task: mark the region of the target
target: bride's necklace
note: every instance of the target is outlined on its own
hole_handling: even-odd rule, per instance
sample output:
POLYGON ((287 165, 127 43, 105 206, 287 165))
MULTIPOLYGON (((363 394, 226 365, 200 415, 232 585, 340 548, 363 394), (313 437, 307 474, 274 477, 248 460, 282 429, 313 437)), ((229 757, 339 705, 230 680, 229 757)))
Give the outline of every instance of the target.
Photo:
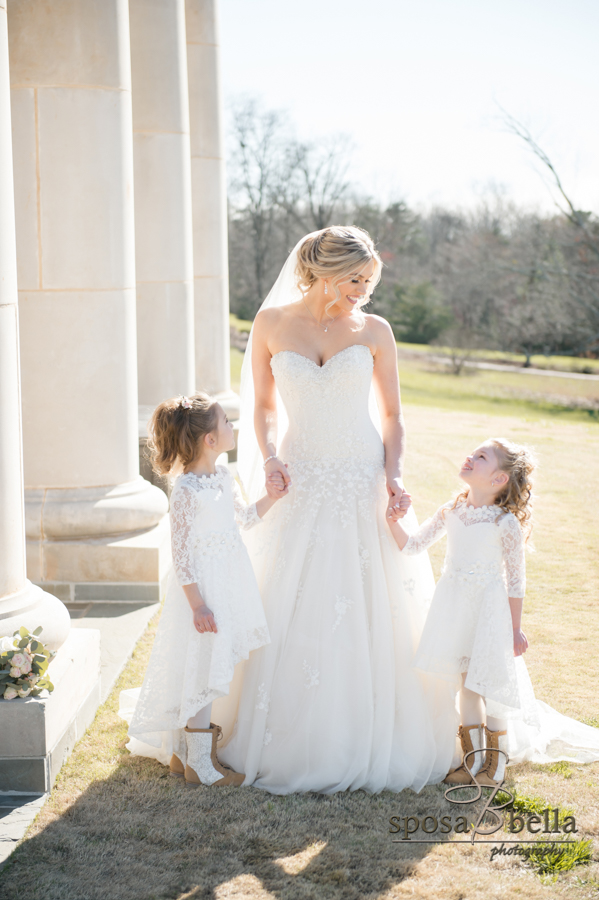
POLYGON ((341 311, 333 318, 329 316, 329 318, 332 320, 324 326, 318 321, 309 308, 305 302, 305 298, 302 298, 305 306, 311 316, 314 320, 319 326, 324 328, 324 332, 327 333, 328 329, 336 320, 340 316, 342 311, 341 311))

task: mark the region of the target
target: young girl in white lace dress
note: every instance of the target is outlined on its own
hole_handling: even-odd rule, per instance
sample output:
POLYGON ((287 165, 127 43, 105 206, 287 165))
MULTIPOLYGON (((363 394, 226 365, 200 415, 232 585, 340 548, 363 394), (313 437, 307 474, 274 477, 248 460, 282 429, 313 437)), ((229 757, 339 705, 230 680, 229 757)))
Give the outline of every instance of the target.
MULTIPOLYGON (((436 588, 414 663, 415 667, 447 677, 461 677, 459 704, 461 723, 459 732, 463 754, 488 747, 489 752, 474 753, 466 761, 480 783, 493 784, 503 780, 505 756, 492 750, 507 750, 507 720, 511 711, 523 709, 529 680, 518 676, 515 660, 527 650, 528 642, 520 626, 525 585, 524 545, 530 531, 531 499, 530 477, 535 464, 529 450, 502 439, 491 439, 476 449, 464 462, 459 476, 469 485, 456 499, 445 504, 410 537, 392 514, 390 528, 401 551, 409 555, 422 552, 447 532, 448 546, 443 572, 436 588)), ((470 774, 463 764, 446 777, 446 784, 471 784, 470 774)))
POLYGON ((179 469, 170 500, 173 569, 149 664, 141 691, 121 693, 121 714, 127 719, 126 706, 136 702, 129 729, 131 752, 170 762, 171 774, 184 777, 188 785, 239 785, 245 777, 217 760, 216 745, 221 729, 210 722, 212 701, 227 694, 236 664, 255 649, 269 643, 269 634, 253 570, 238 527, 250 528, 256 525, 276 501, 266 496, 247 507, 236 483, 226 467, 215 464, 220 454, 234 447, 233 429, 220 405, 203 393, 162 402, 154 412, 149 426, 153 468, 160 474, 170 474, 179 469))
POLYGON ((531 476, 536 464, 530 450, 504 439, 489 439, 468 456, 459 473, 467 488, 443 506, 411 536, 403 529, 393 508, 389 514, 391 531, 401 551, 407 554, 419 554, 447 532, 448 546, 442 574, 437 585, 414 662, 416 668, 455 681, 459 699, 462 764, 447 775, 444 782, 455 785, 470 784, 474 773, 479 784, 494 785, 503 782, 506 762, 533 761, 543 763, 564 759, 584 764, 599 759, 599 730, 560 714, 542 701, 536 700, 522 655, 529 645, 520 625, 525 591, 525 543, 531 531, 531 476))

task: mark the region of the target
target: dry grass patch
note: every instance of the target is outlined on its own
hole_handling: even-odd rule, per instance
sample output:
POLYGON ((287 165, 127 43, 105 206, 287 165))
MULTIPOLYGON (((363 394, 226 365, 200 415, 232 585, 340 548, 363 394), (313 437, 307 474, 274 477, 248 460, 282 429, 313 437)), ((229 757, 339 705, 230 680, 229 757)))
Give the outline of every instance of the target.
MULTIPOLYGON (((141 683, 155 631, 155 621, 139 644, 115 690, 61 772, 51 798, 0 876, 0 900, 158 900, 192 898, 279 900, 408 900, 478 900, 562 898, 581 900, 598 896, 599 765, 516 766, 508 771, 518 793, 543 798, 548 805, 573 808, 579 830, 577 837, 595 839, 595 861, 558 877, 542 879, 519 858, 490 859, 489 849, 453 841, 431 846, 393 843, 388 829, 390 816, 458 815, 435 785, 419 794, 356 794, 272 796, 252 788, 186 788, 153 761, 131 757, 124 748, 127 726, 117 717, 118 691, 141 683)), ((407 407, 409 449, 407 479, 420 518, 431 513, 450 493, 461 456, 488 435, 500 433, 536 445, 542 461, 538 482, 536 553, 529 557, 529 596, 525 611, 525 628, 532 642, 528 660, 538 697, 579 718, 599 719, 594 658, 599 638, 597 539, 599 535, 599 515, 593 497, 598 497, 597 427, 551 421, 528 423, 522 420, 407 407)), ((432 556, 437 572, 444 549, 440 544, 432 556)))

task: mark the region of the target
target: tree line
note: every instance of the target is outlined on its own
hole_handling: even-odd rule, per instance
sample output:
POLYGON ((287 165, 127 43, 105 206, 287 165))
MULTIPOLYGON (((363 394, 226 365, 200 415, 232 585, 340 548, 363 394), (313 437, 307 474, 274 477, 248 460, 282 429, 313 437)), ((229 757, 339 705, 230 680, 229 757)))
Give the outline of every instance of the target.
POLYGON ((264 110, 255 99, 246 99, 231 108, 229 164, 229 237, 231 310, 242 318, 252 319, 276 278, 288 254, 302 234, 334 224, 354 224, 366 229, 375 241, 384 263, 383 278, 368 309, 386 317, 398 340, 413 343, 436 343, 465 348, 483 347, 525 354, 527 362, 534 353, 596 356, 599 352, 599 218, 590 212, 577 209, 564 188, 552 162, 520 123, 506 115, 506 126, 529 147, 550 174, 562 202, 552 216, 526 211, 499 195, 491 196, 470 212, 437 207, 419 213, 400 201, 384 205, 356 194, 348 178, 352 147, 344 135, 313 143, 297 141, 284 113, 264 110))

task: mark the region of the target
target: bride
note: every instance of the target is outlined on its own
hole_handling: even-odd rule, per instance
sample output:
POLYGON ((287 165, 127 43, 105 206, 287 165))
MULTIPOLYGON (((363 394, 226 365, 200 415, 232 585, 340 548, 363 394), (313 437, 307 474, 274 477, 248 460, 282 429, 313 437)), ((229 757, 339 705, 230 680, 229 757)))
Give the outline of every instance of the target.
MULTIPOLYGON (((380 277, 381 261, 368 234, 357 227, 330 227, 304 237, 294 249, 255 321, 243 366, 239 472, 250 503, 266 488, 273 497, 284 484, 288 492, 247 541, 260 587, 272 642, 254 653, 244 668, 242 690, 216 702, 213 717, 225 726, 226 742, 218 756, 246 776, 246 782, 271 792, 420 789, 425 783, 442 780, 450 767, 454 748, 454 705, 446 685, 410 668, 434 585, 428 558, 402 558, 390 535, 385 510, 401 503, 405 433, 401 410, 395 340, 386 320, 362 311, 380 277)), ((412 511, 406 517, 408 531, 416 526, 412 511)))

